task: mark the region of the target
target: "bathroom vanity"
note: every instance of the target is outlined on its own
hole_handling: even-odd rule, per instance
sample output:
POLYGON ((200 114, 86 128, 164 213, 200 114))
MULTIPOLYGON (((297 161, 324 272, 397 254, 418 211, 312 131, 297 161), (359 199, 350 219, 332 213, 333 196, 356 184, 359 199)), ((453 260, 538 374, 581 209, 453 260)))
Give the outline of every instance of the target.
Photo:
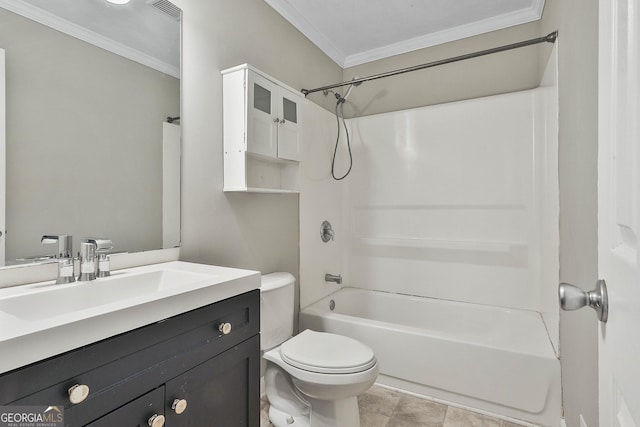
MULTIPOLYGON (((70 321, 51 328, 45 333, 33 332, 34 338, 22 337, 7 339, 7 328, 0 326, 4 340, 0 340, 2 359, 30 348, 34 339, 44 348, 60 340, 68 344, 67 335, 87 336, 84 325, 88 322, 98 337, 110 328, 109 323, 124 324, 113 316, 129 318, 131 324, 146 323, 115 334, 106 338, 68 350, 0 374, 0 405, 63 406, 65 426, 230 426, 259 426, 259 273, 186 263, 174 262, 162 265, 133 269, 132 275, 174 271, 167 276, 180 281, 178 272, 185 271, 196 274, 167 294, 170 284, 157 285, 151 296, 129 298, 129 305, 121 301, 107 303, 114 310, 77 321, 70 321), (168 310, 182 312, 166 316, 160 314, 168 310), (190 304, 197 307, 185 311, 190 304)), ((79 290, 84 287, 99 296, 98 286, 117 285, 117 280, 71 285, 68 290, 79 290)), ((37 291, 17 296, 3 296, 0 289, 0 311, 9 298, 30 298, 35 301, 42 293, 37 291)), ((56 325, 65 314, 49 317, 49 323, 56 325)), ((100 307, 94 307, 90 313, 100 313, 100 307)), ((57 292, 66 290, 62 288, 47 291, 57 292)), ((54 294, 45 297, 54 300, 54 294)))

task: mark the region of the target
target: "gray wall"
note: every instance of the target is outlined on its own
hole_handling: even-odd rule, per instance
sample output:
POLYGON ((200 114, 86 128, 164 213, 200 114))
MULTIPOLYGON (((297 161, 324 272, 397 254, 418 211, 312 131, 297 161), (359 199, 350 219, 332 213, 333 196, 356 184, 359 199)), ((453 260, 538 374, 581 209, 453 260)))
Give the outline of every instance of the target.
MULTIPOLYGON (((346 117, 354 117, 480 97, 534 88, 538 86, 541 78, 538 62, 539 45, 486 56, 364 83, 353 90, 344 108, 346 117)), ((539 36, 539 22, 533 22, 400 55, 349 68, 344 71, 344 81, 357 77, 367 76, 473 52, 537 37, 539 36)), ((324 98, 323 93, 315 93, 309 97, 315 101, 324 98)), ((345 89, 337 89, 342 93, 345 89)))
POLYGON ((183 143, 182 200, 182 243, 181 258, 185 260, 258 270, 263 272, 288 271, 298 276, 299 265, 298 236, 298 195, 223 193, 222 104, 222 87, 221 70, 239 64, 248 63, 294 88, 322 85, 342 78, 342 70, 262 0, 177 0, 176 4, 183 9, 182 89, 183 143))
POLYGON ((162 122, 168 115, 179 115, 179 80, 106 51, 0 8, 0 47, 6 50, 7 108, 7 258, 55 253, 56 247, 42 247, 40 237, 44 234, 74 234, 76 248, 81 237, 104 236, 113 239, 116 251, 136 251, 161 248, 162 244, 162 122))
MULTIPOLYGON (((597 178, 598 96, 598 0, 547 0, 541 29, 547 32, 557 28, 559 32, 559 169, 560 195, 560 279, 588 290, 594 289, 597 278, 597 178)), ((580 427, 579 418, 581 413, 589 427, 598 426, 597 333, 597 318, 591 310, 581 310, 573 312, 561 312, 560 323, 560 345, 565 415, 568 427, 580 427)), ((549 54, 549 50, 542 50, 543 57, 549 54)))

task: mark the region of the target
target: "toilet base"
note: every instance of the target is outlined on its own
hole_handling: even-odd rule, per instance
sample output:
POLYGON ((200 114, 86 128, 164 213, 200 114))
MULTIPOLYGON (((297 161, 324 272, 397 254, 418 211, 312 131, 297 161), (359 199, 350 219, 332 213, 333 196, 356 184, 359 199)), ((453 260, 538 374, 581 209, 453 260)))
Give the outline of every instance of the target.
POLYGON ((269 410, 269 418, 272 424, 276 427, 360 427, 359 414, 356 397, 333 401, 313 400, 310 414, 293 414, 280 410, 272 405, 269 410))
POLYGON ((360 427, 359 414, 357 396, 334 400, 325 400, 313 398, 305 395, 298 390, 287 373, 275 364, 268 362, 265 373, 265 391, 270 404, 269 417, 274 427, 360 427))
POLYGON ((298 414, 294 415, 278 409, 272 406, 271 406, 269 410, 269 419, 275 427, 310 427, 310 421, 308 415, 302 415, 298 414))
POLYGON ((335 400, 323 400, 311 399, 310 427, 360 427, 360 423, 357 397, 350 397, 345 399, 335 400))

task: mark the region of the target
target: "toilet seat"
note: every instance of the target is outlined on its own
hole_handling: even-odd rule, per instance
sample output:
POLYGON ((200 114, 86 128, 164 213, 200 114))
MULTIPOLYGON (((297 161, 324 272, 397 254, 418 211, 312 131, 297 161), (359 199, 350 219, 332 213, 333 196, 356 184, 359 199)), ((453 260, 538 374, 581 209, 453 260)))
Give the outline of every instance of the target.
POLYGON ((329 333, 319 332, 307 329, 284 343, 280 347, 280 355, 283 361, 289 365, 307 371, 324 374, 346 374, 362 372, 368 370, 376 364, 375 355, 369 347, 356 340, 343 336, 329 333))

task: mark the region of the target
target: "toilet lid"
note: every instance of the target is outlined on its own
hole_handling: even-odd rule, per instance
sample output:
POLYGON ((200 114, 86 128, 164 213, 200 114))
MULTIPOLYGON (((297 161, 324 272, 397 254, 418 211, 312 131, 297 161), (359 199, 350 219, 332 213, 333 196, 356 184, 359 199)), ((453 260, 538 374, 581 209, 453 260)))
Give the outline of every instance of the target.
POLYGON ((344 336, 329 333, 317 332, 308 329, 282 344, 280 348, 280 353, 283 360, 292 366, 312 372, 342 374, 360 372, 368 369, 375 365, 376 361, 373 351, 367 346, 358 341, 344 336))

